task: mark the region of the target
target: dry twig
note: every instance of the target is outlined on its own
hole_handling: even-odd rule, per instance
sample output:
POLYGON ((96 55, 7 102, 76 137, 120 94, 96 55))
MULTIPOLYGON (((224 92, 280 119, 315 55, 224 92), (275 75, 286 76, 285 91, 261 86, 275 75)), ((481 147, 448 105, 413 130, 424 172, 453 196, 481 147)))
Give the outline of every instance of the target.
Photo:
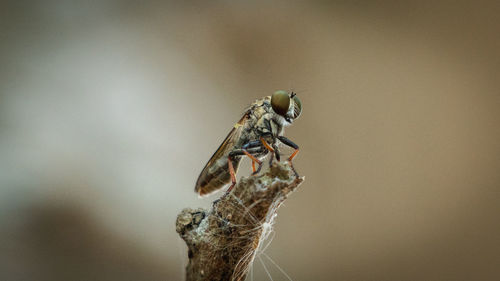
POLYGON ((288 196, 292 192, 302 183, 304 177, 296 178, 292 168, 286 163, 274 163, 265 174, 242 178, 231 193, 214 202, 213 206, 210 211, 203 209, 185 209, 177 216, 176 229, 188 246, 188 252, 189 262, 186 269, 186 281, 215 280, 244 280, 258 248, 269 233, 278 208, 288 196))

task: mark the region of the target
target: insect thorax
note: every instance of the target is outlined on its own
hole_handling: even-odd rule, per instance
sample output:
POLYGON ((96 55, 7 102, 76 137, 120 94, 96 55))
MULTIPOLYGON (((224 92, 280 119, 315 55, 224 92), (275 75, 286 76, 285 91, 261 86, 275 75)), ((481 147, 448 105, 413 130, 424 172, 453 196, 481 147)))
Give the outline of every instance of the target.
POLYGON ((282 122, 277 114, 273 112, 270 103, 270 96, 255 102, 250 108, 248 114, 249 114, 249 118, 245 125, 244 131, 238 144, 238 148, 250 141, 258 140, 263 137, 270 143, 272 143, 274 138, 283 134, 283 127, 282 122))

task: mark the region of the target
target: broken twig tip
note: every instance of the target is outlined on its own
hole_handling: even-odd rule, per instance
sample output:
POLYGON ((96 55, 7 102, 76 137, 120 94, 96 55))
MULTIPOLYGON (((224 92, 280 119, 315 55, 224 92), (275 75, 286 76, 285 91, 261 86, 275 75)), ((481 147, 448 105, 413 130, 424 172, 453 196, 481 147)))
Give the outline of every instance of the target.
POLYGON ((244 280, 245 277, 259 247, 269 232, 268 227, 272 225, 278 208, 295 189, 304 181, 304 177, 296 177, 294 170, 288 163, 274 163, 268 170, 261 174, 242 178, 236 185, 230 193, 217 200, 209 211, 202 209, 185 209, 178 215, 176 223, 176 230, 189 247, 188 253, 189 261, 186 270, 186 281, 215 280, 244 280))

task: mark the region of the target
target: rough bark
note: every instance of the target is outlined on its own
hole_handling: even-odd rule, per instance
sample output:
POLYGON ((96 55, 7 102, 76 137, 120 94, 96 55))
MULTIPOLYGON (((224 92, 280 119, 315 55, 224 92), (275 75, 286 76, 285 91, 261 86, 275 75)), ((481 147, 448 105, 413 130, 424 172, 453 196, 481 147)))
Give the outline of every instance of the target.
POLYGON ((258 248, 268 235, 275 218, 277 209, 284 201, 303 181, 303 177, 297 178, 288 163, 275 163, 262 175, 251 176, 241 179, 230 194, 224 196, 214 202, 211 210, 199 209, 185 209, 177 216, 176 230, 188 246, 188 252, 189 262, 186 268, 186 281, 215 280, 244 280, 258 248))

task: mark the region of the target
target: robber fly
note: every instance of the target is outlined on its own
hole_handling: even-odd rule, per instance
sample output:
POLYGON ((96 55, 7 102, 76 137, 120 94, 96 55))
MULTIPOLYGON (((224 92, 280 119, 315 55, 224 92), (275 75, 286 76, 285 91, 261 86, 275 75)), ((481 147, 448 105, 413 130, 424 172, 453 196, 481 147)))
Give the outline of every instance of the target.
MULTIPOLYGON (((206 195, 220 189, 231 182, 231 185, 227 191, 229 193, 236 183, 236 179, 235 175, 242 157, 247 156, 252 160, 252 169, 254 175, 262 169, 262 159, 271 152, 270 165, 275 157, 280 162, 280 156, 278 148, 278 141, 295 149, 288 159, 290 163, 299 151, 299 146, 287 138, 283 136, 285 126, 291 125, 293 121, 300 116, 302 108, 301 102, 294 92, 290 93, 281 90, 275 92, 272 96, 268 96, 257 100, 246 110, 242 118, 238 121, 220 146, 205 166, 198 179, 194 190, 200 195, 206 195), (256 169, 256 163, 259 167, 256 169)), ((299 176, 291 166, 297 177, 299 176)))

